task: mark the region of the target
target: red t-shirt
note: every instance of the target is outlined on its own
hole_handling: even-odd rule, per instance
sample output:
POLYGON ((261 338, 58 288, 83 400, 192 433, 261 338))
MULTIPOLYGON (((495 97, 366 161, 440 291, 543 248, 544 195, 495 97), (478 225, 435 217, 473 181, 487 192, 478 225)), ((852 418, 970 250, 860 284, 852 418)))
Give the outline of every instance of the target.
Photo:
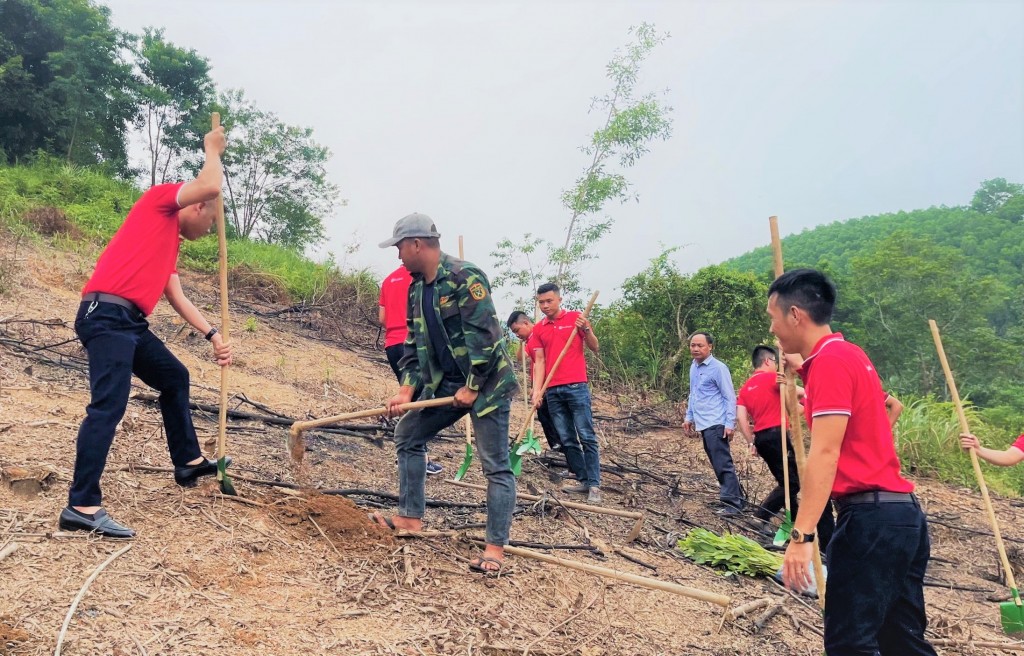
POLYGON ((782 426, 780 392, 776 372, 761 371, 755 373, 742 387, 737 397, 737 405, 745 407, 753 420, 755 432, 782 426))
POLYGON ((805 398, 807 422, 813 428, 814 419, 826 415, 845 415, 849 417, 841 448, 832 490, 833 497, 873 490, 907 493, 914 491, 914 485, 901 476, 900 463, 895 450, 893 436, 884 405, 885 393, 871 361, 859 347, 845 341, 841 333, 833 333, 821 339, 804 362, 801 374, 806 384, 807 393, 805 398))
POLYGON ((407 315, 409 291, 412 281, 411 273, 403 265, 394 271, 382 281, 379 303, 380 307, 384 308, 385 326, 385 348, 403 343, 407 336, 407 315))
POLYGON ((129 212, 124 222, 100 256, 91 277, 81 293, 100 292, 116 295, 131 301, 147 316, 151 313, 164 292, 170 276, 175 273, 180 243, 177 194, 184 183, 154 185, 142 195, 129 212))
POLYGON ((1011 446, 1016 448, 1024 453, 1024 434, 1021 434, 1015 441, 1011 446))
MULTIPOLYGON (((547 317, 535 325, 528 343, 531 353, 543 348, 545 361, 545 378, 549 375, 554 364, 568 340, 579 332, 575 325, 576 320, 582 313, 575 311, 563 311, 554 321, 547 317)), ((581 333, 573 342, 548 387, 557 386, 588 381, 584 351, 584 340, 581 333)))

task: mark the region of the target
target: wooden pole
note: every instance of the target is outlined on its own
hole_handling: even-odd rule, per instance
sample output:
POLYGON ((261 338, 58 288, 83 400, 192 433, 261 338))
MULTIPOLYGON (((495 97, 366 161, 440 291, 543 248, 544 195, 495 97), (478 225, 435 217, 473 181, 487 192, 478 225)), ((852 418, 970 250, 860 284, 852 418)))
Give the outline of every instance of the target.
MULTIPOLYGON (((1018 607, 1022 606, 1022 602, 1018 593, 1012 567, 1008 559, 1000 529, 989 494, 987 486, 976 451, 972 448, 969 452, 973 468, 981 493, 990 524, 994 535, 999 556, 1006 578, 1007 584, 1013 594, 1013 598, 1018 607)), ((970 429, 963 407, 943 346, 937 323, 929 318, 929 324, 938 354, 956 411, 962 433, 969 433, 970 429)))
POLYGON ((584 563, 518 547, 505 546, 504 551, 509 554, 517 556, 536 560, 612 579, 629 583, 649 589, 662 591, 704 601, 727 608, 732 601, 729 596, 636 575, 594 565, 584 563))
MULTIPOLYGON (((223 343, 229 343, 230 321, 228 301, 227 254, 225 218, 222 193, 218 193, 215 203, 219 253, 219 272, 221 325, 219 329, 223 343)), ((233 487, 228 479, 225 471, 226 445, 226 431, 228 403, 228 366, 220 366, 220 397, 217 448, 216 456, 218 461, 217 478, 223 492, 234 494, 233 487)), ((220 114, 215 111, 212 115, 212 129, 220 128, 220 114)))
MULTIPOLYGON (((804 480, 804 473, 806 461, 806 455, 801 422, 797 409, 799 405, 797 397, 794 372, 787 369, 786 374, 787 382, 784 392, 790 420, 789 425, 792 437, 794 453, 796 457, 799 480, 804 480)), ((819 605, 823 610, 825 606, 825 589, 826 585, 820 550, 820 544, 816 539, 813 543, 813 564, 819 605)), ((769 217, 774 259, 777 274, 782 275, 782 251, 777 222, 777 217, 769 217)), ((788 472, 788 463, 785 459, 782 464, 783 470, 788 472)), ((785 444, 785 431, 783 431, 783 444, 785 444)), ((780 346, 780 360, 782 359, 781 344, 780 346)))
MULTIPOLYGON (((787 515, 791 520, 795 519, 792 514, 788 462, 788 450, 786 426, 788 422, 787 403, 787 394, 780 392, 781 434, 781 445, 784 491, 784 502, 787 515)), ((774 266, 774 274, 776 279, 783 274, 784 269, 777 216, 770 216, 769 220, 774 266)), ((781 345, 776 339, 776 344, 778 352, 778 373, 785 375, 785 365, 781 345)))
MULTIPOLYGON (((465 417, 465 438, 467 447, 471 448, 473 439, 472 438, 472 426, 471 413, 467 413, 465 417)), ((458 239, 459 259, 464 261, 464 240, 462 235, 459 235, 458 239)))
MULTIPOLYGON (((295 422, 291 425, 290 434, 292 439, 301 439, 301 433, 306 430, 353 419, 372 417, 386 414, 390 411, 386 405, 378 408, 353 412, 312 420, 295 422)), ((449 405, 453 403, 455 397, 443 397, 432 399, 412 402, 399 405, 398 409, 402 411, 449 405)))
MULTIPOLYGON (((644 513, 615 509, 569 501, 556 500, 558 504, 568 508, 585 512, 627 518, 635 520, 632 528, 625 542, 631 542, 639 536, 645 517, 644 513)), ((486 492, 486 486, 461 481, 447 480, 445 482, 457 486, 486 492)), ((542 501, 544 497, 517 491, 516 498, 535 502, 542 501)))

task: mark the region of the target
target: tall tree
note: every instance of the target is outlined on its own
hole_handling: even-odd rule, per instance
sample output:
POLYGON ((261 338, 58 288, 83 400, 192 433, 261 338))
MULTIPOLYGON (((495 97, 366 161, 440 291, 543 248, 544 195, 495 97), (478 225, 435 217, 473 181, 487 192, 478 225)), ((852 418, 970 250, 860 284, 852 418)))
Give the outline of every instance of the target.
POLYGON ((61 155, 71 162, 81 164, 102 164, 123 175, 129 173, 125 141, 127 128, 138 116, 131 68, 123 56, 128 40, 125 34, 113 28, 108 9, 87 0, 52 0, 45 3, 31 0, 4 0, 0 5, 0 146, 8 160, 24 157, 40 149, 61 155))
MULTIPOLYGON (((287 126, 274 113, 262 110, 244 96, 242 90, 230 90, 219 95, 218 105, 230 144, 223 158, 227 188, 226 210, 235 235, 280 244, 299 250, 322 241, 324 234, 323 219, 330 215, 339 199, 338 188, 327 179, 326 165, 331 155, 329 149, 313 140, 313 129, 287 126)), ((193 159, 188 166, 198 171, 199 162, 193 159)))
POLYGON ((592 100, 591 111, 601 115, 604 120, 581 149, 590 160, 572 187, 563 192, 561 202, 570 215, 563 234, 556 242, 528 235, 519 240, 503 239, 492 253, 498 273, 494 281, 496 285, 509 285, 529 291, 542 281, 551 278, 570 294, 582 291, 578 273, 583 263, 594 258, 594 247, 611 228, 614 219, 602 214, 609 202, 637 199, 623 173, 647 153, 655 140, 667 140, 671 135, 671 107, 664 104, 658 93, 638 94, 637 87, 641 66, 654 49, 670 35, 656 31, 655 25, 644 23, 628 30, 633 39, 624 51, 617 52, 606 66, 606 75, 613 84, 609 92, 592 100))
POLYGON ((192 49, 183 49, 165 40, 163 30, 147 27, 134 44, 135 61, 139 76, 139 99, 142 111, 143 131, 148 153, 146 165, 150 185, 165 182, 169 176, 174 177, 183 154, 194 150, 208 128, 209 105, 213 101, 214 86, 209 74, 210 68, 209 61, 192 49))

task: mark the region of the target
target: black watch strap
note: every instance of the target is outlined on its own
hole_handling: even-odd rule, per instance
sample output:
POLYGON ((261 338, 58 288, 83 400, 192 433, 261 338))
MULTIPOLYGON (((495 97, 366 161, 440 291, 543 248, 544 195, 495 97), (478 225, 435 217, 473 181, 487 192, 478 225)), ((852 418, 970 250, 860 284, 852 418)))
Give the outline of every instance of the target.
POLYGON ((205 334, 205 339, 209 341, 213 339, 211 338, 220 331, 215 327, 211 327, 210 331, 205 334))

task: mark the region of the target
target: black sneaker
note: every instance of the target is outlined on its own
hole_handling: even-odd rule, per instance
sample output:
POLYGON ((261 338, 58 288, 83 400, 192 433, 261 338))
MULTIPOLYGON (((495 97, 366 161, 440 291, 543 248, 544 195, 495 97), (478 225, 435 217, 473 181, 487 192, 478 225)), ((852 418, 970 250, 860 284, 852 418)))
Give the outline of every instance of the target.
POLYGON ((742 509, 738 507, 728 504, 724 504, 722 507, 715 511, 715 514, 721 516, 734 516, 742 514, 742 509))
POLYGON ((82 530, 92 532, 104 537, 119 539, 127 539, 132 538, 136 535, 135 531, 114 521, 106 511, 101 508, 94 514, 90 516, 67 507, 60 512, 58 525, 61 530, 70 531, 82 530))
POLYGON ((426 474, 429 476, 441 474, 444 471, 444 467, 433 461, 428 461, 426 467, 426 474))

